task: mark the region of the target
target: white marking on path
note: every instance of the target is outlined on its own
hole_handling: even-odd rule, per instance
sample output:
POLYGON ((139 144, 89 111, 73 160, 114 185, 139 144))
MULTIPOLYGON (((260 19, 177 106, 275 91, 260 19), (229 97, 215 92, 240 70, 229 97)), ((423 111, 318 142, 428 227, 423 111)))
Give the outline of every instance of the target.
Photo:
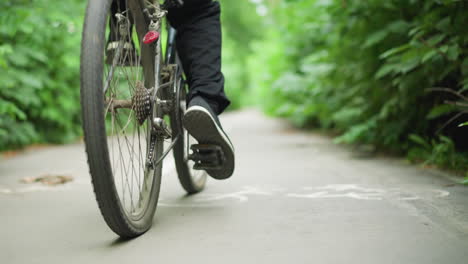
POLYGON ((411 201, 418 200, 422 199, 418 196, 411 196, 409 197, 402 197, 398 198, 398 200, 407 201, 411 201))
POLYGON ((382 200, 383 198, 380 193, 362 193, 350 192, 338 194, 334 194, 327 192, 314 192, 316 193, 305 194, 301 194, 291 193, 286 195, 289 197, 304 198, 315 199, 336 198, 349 198, 361 200, 382 200))
MULTIPOLYGON (((303 190, 316 191, 309 193, 290 193, 285 196, 291 197, 313 199, 342 198, 349 198, 361 200, 381 200, 385 198, 393 197, 395 199, 403 201, 414 201, 423 199, 422 197, 414 194, 408 194, 403 190, 396 188, 386 190, 377 188, 368 188, 354 184, 331 184, 333 185, 328 185, 316 187, 304 187, 303 190)), ((432 194, 431 197, 440 198, 446 197, 450 195, 449 191, 441 190, 429 190, 432 194)))
POLYGON ((303 194, 294 193, 290 193, 285 196, 289 197, 315 199, 338 198, 348 198, 362 200, 382 200, 384 195, 386 191, 382 189, 371 188, 367 188, 353 184, 334 184, 317 187, 304 187, 303 190, 318 190, 315 192, 303 194))
POLYGON ((321 190, 327 190, 339 192, 346 191, 357 191, 367 193, 385 193, 386 191, 382 189, 371 188, 367 188, 354 184, 330 184, 332 185, 327 185, 319 187, 305 187, 304 189, 308 190, 312 190, 316 189, 321 190))
POLYGON ((0 188, 0 193, 5 194, 11 194, 13 191, 11 189, 5 188, 0 188))
POLYGON ((196 197, 196 201, 204 202, 215 201, 226 199, 232 199, 237 200, 240 202, 245 202, 249 200, 248 194, 249 195, 264 195, 269 196, 273 195, 273 191, 268 191, 262 190, 256 187, 248 186, 244 186, 242 190, 235 192, 231 193, 219 194, 200 194, 200 195, 196 197))
POLYGON ((441 198, 449 196, 450 192, 443 190, 434 190, 432 191, 436 193, 436 197, 439 198, 441 198))
POLYGON ((427 190, 423 191, 422 196, 408 193, 403 190, 396 188, 385 189, 364 187, 356 184, 333 184, 324 186, 312 187, 303 187, 302 190, 313 191, 306 193, 287 193, 287 189, 280 187, 267 187, 269 188, 250 186, 245 186, 239 191, 228 193, 200 194, 186 203, 179 203, 181 202, 172 203, 166 200, 161 201, 159 205, 165 207, 204 207, 223 206, 226 201, 245 203, 253 196, 275 196, 279 198, 289 197, 307 199, 338 199, 343 198, 359 200, 379 201, 385 199, 395 199, 403 201, 409 201, 422 200, 429 192, 431 197, 440 198, 448 196, 450 192, 442 190, 427 190))

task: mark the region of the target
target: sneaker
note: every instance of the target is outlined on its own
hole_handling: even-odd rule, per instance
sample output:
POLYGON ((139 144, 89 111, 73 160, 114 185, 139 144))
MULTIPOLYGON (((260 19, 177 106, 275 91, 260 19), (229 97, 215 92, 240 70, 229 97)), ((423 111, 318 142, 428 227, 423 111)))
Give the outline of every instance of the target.
POLYGON ((210 106, 203 98, 198 96, 193 98, 190 102, 187 110, 183 118, 183 125, 192 136, 197 140, 199 144, 210 144, 220 146, 224 153, 226 160, 223 168, 219 170, 206 170, 209 175, 216 179, 227 179, 234 173, 234 148, 229 138, 222 128, 219 119, 210 106))

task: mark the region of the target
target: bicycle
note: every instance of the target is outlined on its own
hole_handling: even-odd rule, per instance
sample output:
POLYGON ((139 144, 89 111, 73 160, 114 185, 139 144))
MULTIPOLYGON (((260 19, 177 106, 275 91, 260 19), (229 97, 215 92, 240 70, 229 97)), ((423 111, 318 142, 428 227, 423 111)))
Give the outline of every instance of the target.
POLYGON ((170 7, 184 5, 181 0, 167 0, 160 5, 159 1, 135 0, 118 1, 114 0, 90 1, 87 6, 82 38, 80 71, 81 75, 81 96, 82 116, 85 145, 92 182, 97 202, 107 225, 118 235, 125 238, 131 238, 142 234, 150 228, 156 210, 160 189, 163 161, 172 149, 179 181, 188 194, 200 192, 205 186, 207 176, 204 170, 221 168, 223 163, 223 154, 219 146, 198 144, 187 132, 182 125, 181 117, 186 109, 187 86, 184 79, 183 70, 175 46, 176 31, 167 24, 165 55, 161 42, 164 19, 170 7))

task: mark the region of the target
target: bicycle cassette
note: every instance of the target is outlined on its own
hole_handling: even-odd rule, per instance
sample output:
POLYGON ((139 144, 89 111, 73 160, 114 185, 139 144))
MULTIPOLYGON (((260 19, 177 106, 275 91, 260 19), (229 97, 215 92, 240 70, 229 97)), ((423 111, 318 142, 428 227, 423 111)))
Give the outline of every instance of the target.
POLYGON ((136 118, 138 122, 139 125, 142 125, 144 122, 151 114, 152 107, 150 97, 151 97, 150 92, 149 90, 144 87, 143 83, 138 81, 136 84, 136 87, 135 92, 132 98, 132 108, 135 112, 136 118))

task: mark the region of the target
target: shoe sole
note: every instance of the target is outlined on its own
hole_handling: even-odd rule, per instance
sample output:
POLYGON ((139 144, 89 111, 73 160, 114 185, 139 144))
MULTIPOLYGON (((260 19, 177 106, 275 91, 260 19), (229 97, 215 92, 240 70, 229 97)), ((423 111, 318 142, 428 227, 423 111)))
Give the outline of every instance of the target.
POLYGON ((201 144, 211 144, 220 146, 224 153, 226 159, 223 168, 219 170, 205 170, 212 177, 216 179, 227 179, 233 174, 234 168, 234 149, 229 139, 222 129, 217 124, 211 115, 205 108, 198 106, 191 106, 184 115, 183 120, 184 128, 201 144))

